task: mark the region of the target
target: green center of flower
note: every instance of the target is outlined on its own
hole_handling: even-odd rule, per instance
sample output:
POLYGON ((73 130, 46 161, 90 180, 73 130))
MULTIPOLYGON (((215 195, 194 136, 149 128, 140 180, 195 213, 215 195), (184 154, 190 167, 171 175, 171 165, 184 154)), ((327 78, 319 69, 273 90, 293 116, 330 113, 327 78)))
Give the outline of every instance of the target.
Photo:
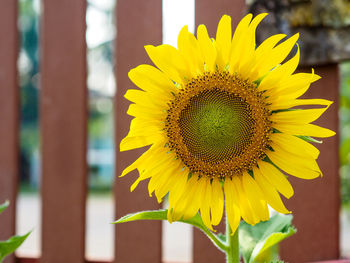
POLYGON ((252 169, 260 159, 265 158, 265 152, 269 145, 269 136, 272 132, 271 123, 269 119, 270 112, 266 104, 264 95, 258 91, 254 84, 226 71, 215 71, 217 72, 206 73, 191 80, 183 87, 179 91, 170 102, 165 121, 165 130, 168 140, 167 145, 191 171, 206 176, 223 178, 241 174, 252 169))
POLYGON ((253 135, 251 127, 255 123, 251 116, 251 111, 248 104, 244 102, 238 97, 228 92, 213 89, 201 93, 191 98, 187 106, 183 110, 180 115, 179 124, 184 143, 188 146, 188 150, 199 159, 206 161, 223 161, 240 155, 249 144, 253 135))

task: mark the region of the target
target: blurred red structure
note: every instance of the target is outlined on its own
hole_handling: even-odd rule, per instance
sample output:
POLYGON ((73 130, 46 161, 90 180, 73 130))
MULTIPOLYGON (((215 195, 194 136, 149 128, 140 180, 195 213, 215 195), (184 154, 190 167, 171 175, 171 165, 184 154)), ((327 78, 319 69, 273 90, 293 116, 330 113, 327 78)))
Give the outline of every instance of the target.
MULTIPOLYGON (((42 256, 40 263, 85 263, 85 208, 87 180, 86 157, 86 124, 87 118, 85 34, 85 0, 43 0, 41 76, 41 130, 42 134, 43 176, 42 194, 43 198, 42 221, 43 219, 42 256)), ((119 0, 116 9, 117 29, 116 56, 117 93, 115 98, 116 144, 117 159, 115 191, 116 207, 116 218, 134 211, 159 208, 156 200, 149 199, 144 185, 130 195, 129 188, 131 177, 121 179, 117 178, 123 168, 133 160, 141 152, 120 153, 118 149, 119 140, 127 134, 130 118, 125 115, 128 104, 122 97, 126 90, 133 85, 127 77, 128 70, 136 65, 149 62, 143 49, 143 45, 150 44, 159 45, 162 40, 162 0, 119 0)), ((297 179, 293 181, 296 194, 288 203, 288 207, 294 212, 298 233, 283 244, 281 250, 282 258, 291 263, 309 262, 339 258, 339 188, 338 165, 338 135, 321 144, 320 164, 325 176, 317 181, 300 183, 297 179)), ((1 0, 0 5, 0 95, 0 200, 10 199, 12 205, 0 218, 0 239, 5 239, 15 233, 15 209, 18 175, 18 127, 19 97, 16 66, 18 50, 17 15, 17 0, 1 0)), ((115 263, 154 263, 161 262, 161 234, 162 230, 160 221, 116 226, 115 263)), ((234 25, 244 15, 245 0, 196 0, 196 24, 205 23, 212 37, 220 17, 225 13, 232 16, 234 25)), ((330 99, 336 102, 320 121, 320 123, 338 132, 338 66, 334 64, 320 67, 315 66, 315 71, 324 77, 308 95, 330 99)), ((224 262, 224 257, 196 230, 194 236, 194 263, 224 262)), ((12 257, 7 258, 6 263, 20 262, 25 263, 38 262, 38 260, 12 257)))

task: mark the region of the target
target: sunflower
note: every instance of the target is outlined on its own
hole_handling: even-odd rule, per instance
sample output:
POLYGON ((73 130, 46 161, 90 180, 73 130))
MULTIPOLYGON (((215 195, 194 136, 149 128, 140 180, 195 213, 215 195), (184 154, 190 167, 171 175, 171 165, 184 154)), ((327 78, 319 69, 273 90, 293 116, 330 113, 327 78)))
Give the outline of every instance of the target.
POLYGON ((314 137, 328 137, 334 135, 333 131, 311 123, 319 118, 332 102, 324 99, 297 99, 308 90, 311 83, 321 78, 313 73, 294 73, 299 63, 298 33, 287 39, 285 34, 272 35, 256 48, 255 33, 257 26, 267 14, 259 14, 254 19, 250 13, 241 20, 232 36, 230 16, 225 15, 220 19, 215 40, 210 38, 205 25, 199 25, 196 38, 185 25, 180 32, 176 48, 169 45, 145 46, 146 51, 156 67, 149 65, 140 65, 129 72, 129 79, 141 89, 129 89, 124 96, 132 103, 126 112, 133 117, 128 135, 121 141, 120 151, 150 146, 138 159, 123 171, 122 177, 137 168, 139 176, 130 188, 132 192, 141 180, 149 179, 148 188, 150 197, 154 191, 159 203, 168 194, 169 201, 168 218, 170 222, 182 219, 189 219, 199 212, 206 226, 212 230, 222 219, 225 201, 227 218, 232 231, 236 231, 241 219, 252 225, 269 219, 268 205, 281 213, 290 213, 283 204, 280 194, 289 199, 294 192, 286 174, 305 179, 312 179, 323 175, 316 163, 320 151, 308 142, 314 137), (296 45, 297 52, 290 59, 286 58, 296 45), (305 105, 321 105, 320 108, 311 107, 305 109, 305 105), (303 105, 303 109, 294 108, 303 105))

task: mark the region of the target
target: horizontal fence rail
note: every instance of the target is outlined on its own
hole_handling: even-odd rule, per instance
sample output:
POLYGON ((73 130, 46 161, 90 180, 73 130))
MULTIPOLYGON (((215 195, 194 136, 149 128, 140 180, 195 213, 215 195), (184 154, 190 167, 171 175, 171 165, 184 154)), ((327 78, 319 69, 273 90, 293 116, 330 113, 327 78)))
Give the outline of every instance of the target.
MULTIPOLYGON (((22 258, 8 257, 5 263, 62 263, 102 263, 95 261, 87 261, 85 257, 85 242, 87 175, 87 119, 88 115, 86 77, 86 0, 43 0, 41 27, 41 59, 40 106, 41 128, 42 180, 42 258, 22 258)), ((125 115, 129 104, 123 97, 127 89, 135 87, 126 75, 130 69, 142 63, 152 64, 142 47, 147 44, 158 45, 162 43, 162 0, 119 0, 115 11, 117 31, 117 38, 115 42, 115 72, 117 84, 117 92, 115 98, 115 142, 116 162, 114 191, 116 219, 128 213, 146 209, 157 209, 161 207, 154 198, 149 198, 146 183, 142 183, 134 192, 130 194, 130 185, 136 178, 136 172, 124 178, 118 178, 124 168, 143 152, 139 150, 120 153, 119 148, 120 140, 127 134, 131 118, 125 115)), ((339 258, 339 191, 338 158, 339 136, 335 136, 321 145, 320 166, 326 176, 313 182, 302 182, 292 178, 296 196, 287 201, 287 205, 295 214, 294 223, 300 232, 283 243, 281 249, 282 258, 291 263, 339 258)), ((19 95, 17 65, 18 52, 17 1, 11 0, 1 0, 0 8, 0 203, 9 198, 11 202, 10 208, 0 216, 0 239, 6 239, 15 234, 16 215, 15 210, 19 169, 19 142, 19 95)), ((162 263, 162 222, 137 222, 115 226, 115 255, 113 261, 107 263, 162 263)), ((232 15, 234 27, 245 13, 245 0, 196 0, 195 15, 196 26, 206 24, 211 37, 215 37, 217 23, 223 14, 232 15)), ((338 120, 339 70, 337 64, 315 67, 315 72, 324 78, 311 88, 307 96, 327 98, 336 101, 318 123, 338 132, 338 120)), ((193 263, 225 262, 224 256, 209 243, 201 232, 194 230, 193 263)))

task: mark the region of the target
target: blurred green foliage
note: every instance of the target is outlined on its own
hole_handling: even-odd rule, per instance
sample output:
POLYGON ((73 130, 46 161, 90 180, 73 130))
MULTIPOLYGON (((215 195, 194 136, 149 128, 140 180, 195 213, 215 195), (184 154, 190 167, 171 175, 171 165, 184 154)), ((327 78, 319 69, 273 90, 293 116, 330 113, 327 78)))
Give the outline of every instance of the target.
POLYGON ((345 206, 350 208, 350 62, 345 62, 340 65, 341 73, 340 101, 340 109, 339 113, 340 121, 340 160, 341 168, 340 166, 341 184, 342 204, 345 206))
POLYGON ((39 114, 38 105, 39 93, 38 85, 39 69, 39 50, 38 46, 39 16, 39 10, 35 9, 34 1, 22 0, 19 3, 19 28, 21 45, 19 57, 20 95, 20 123, 21 127, 20 132, 20 170, 21 182, 28 183, 30 179, 30 165, 34 152, 39 148, 39 134, 38 130, 39 114))

